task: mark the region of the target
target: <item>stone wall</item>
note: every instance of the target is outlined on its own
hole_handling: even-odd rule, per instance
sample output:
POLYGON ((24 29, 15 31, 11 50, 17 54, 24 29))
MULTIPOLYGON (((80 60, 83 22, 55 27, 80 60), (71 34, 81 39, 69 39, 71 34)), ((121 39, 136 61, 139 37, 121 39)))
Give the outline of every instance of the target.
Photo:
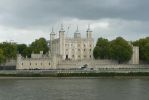
POLYGON ((51 67, 52 62, 48 59, 22 59, 18 62, 17 63, 16 69, 52 69, 52 65, 51 67))
POLYGON ((12 59, 10 60, 8 60, 4 63, 0 65, 1 66, 16 66, 16 60, 12 59))
POLYGON ((64 60, 60 62, 59 62, 57 66, 58 69, 62 69, 60 68, 65 69, 76 68, 80 68, 84 66, 85 65, 87 65, 88 68, 94 68, 101 65, 114 65, 118 64, 118 62, 113 60, 80 60, 76 61, 70 60, 66 61, 68 60, 64 60))

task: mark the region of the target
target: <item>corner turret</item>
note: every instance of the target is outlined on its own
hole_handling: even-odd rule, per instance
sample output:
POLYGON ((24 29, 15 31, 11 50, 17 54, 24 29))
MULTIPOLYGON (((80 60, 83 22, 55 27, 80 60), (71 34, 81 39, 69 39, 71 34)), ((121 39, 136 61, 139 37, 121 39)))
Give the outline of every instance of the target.
POLYGON ((55 39, 55 35, 56 35, 52 26, 52 32, 50 34, 50 39, 51 41, 55 39))
POLYGON ((87 32, 87 37, 88 39, 92 39, 92 30, 90 29, 90 25, 88 25, 88 28, 86 32, 87 32))
POLYGON ((74 34, 74 38, 81 38, 81 35, 79 31, 78 27, 77 25, 77 29, 75 33, 74 34))

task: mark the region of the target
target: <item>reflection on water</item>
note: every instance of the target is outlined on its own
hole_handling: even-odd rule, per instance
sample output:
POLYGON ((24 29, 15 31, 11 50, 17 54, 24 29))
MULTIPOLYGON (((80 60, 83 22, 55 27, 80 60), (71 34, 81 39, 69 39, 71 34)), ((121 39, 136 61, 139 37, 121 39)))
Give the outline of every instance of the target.
POLYGON ((116 79, 112 78, 104 79, 85 79, 69 78, 64 79, 60 78, 50 79, 52 78, 46 79, 0 79, 0 100, 149 100, 149 87, 148 89, 149 83, 149 79, 116 79))

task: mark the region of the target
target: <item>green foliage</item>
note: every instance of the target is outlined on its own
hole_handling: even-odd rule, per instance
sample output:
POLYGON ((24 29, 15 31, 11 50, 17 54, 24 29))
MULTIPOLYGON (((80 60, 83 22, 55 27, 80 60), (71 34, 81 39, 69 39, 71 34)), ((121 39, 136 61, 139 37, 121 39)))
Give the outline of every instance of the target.
POLYGON ((149 63, 149 37, 146 37, 146 38, 138 40, 132 43, 136 46, 139 46, 139 48, 140 60, 144 61, 148 63, 149 63))
POLYGON ((45 52, 44 53, 44 54, 48 52, 49 49, 46 41, 44 38, 39 38, 41 39, 38 39, 33 42, 32 43, 30 46, 28 46, 25 44, 20 44, 10 43, 6 42, 0 43, 0 63, 3 63, 7 58, 7 60, 12 59, 16 59, 16 54, 19 53, 24 57, 31 57, 31 53, 33 52, 38 53, 41 51, 45 52))
POLYGON ((32 51, 31 47, 28 47, 24 49, 23 54, 25 58, 26 56, 30 58, 31 56, 32 51))
POLYGON ((120 37, 116 38, 115 40, 111 41, 110 50, 110 52, 111 58, 116 60, 120 63, 126 62, 130 60, 133 52, 132 53, 132 48, 128 43, 127 41, 120 37))
POLYGON ((127 41, 120 37, 119 37, 114 40, 110 42, 106 39, 102 38, 99 38, 96 44, 96 48, 95 46, 93 53, 95 59, 100 59, 98 58, 103 59, 112 59, 116 60, 120 63, 126 62, 130 60, 132 55, 132 48, 128 43, 127 41))
POLYGON ((99 38, 96 44, 96 47, 94 49, 93 54, 95 58, 96 59, 100 58, 101 59, 105 59, 109 58, 109 52, 110 54, 109 50, 110 44, 108 40, 103 38, 99 38))
POLYGON ((32 43, 30 46, 32 51, 35 53, 40 53, 38 52, 43 51, 44 54, 47 53, 49 49, 46 41, 44 38, 39 38, 41 39, 38 39, 33 42, 32 43))
POLYGON ((94 58, 97 59, 100 57, 100 53, 99 55, 100 51, 99 53, 99 48, 100 47, 96 46, 93 51, 94 58))
POLYGON ((3 51, 4 50, 0 49, 0 64, 4 62, 5 62, 5 57, 3 53, 3 51))
POLYGON ((18 44, 17 47, 17 52, 23 56, 24 58, 27 54, 26 53, 27 45, 25 44, 18 44))
POLYGON ((25 56, 30 57, 31 57, 31 53, 33 52, 36 53, 40 53, 41 50, 42 52, 43 50, 44 54, 48 52, 49 49, 46 41, 44 38, 39 38, 41 39, 36 39, 35 41, 31 43, 32 44, 28 46, 25 44, 18 44, 17 46, 17 50, 23 57, 27 57, 25 56))
POLYGON ((16 44, 12 43, 4 42, 0 44, 0 48, 3 50, 3 54, 5 57, 5 58, 9 60, 10 59, 15 59, 16 58, 17 50, 16 44))

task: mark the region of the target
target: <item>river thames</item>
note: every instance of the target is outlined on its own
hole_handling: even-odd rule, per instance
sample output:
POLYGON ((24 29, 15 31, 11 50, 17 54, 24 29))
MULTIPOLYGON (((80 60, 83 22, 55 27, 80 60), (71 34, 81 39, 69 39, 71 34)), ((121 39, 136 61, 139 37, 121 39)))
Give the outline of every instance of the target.
POLYGON ((18 79, 12 78, 3 78, 5 79, 0 79, 0 100, 149 100, 149 79, 147 78, 137 78, 133 79, 127 78, 21 78, 16 78, 18 79))

